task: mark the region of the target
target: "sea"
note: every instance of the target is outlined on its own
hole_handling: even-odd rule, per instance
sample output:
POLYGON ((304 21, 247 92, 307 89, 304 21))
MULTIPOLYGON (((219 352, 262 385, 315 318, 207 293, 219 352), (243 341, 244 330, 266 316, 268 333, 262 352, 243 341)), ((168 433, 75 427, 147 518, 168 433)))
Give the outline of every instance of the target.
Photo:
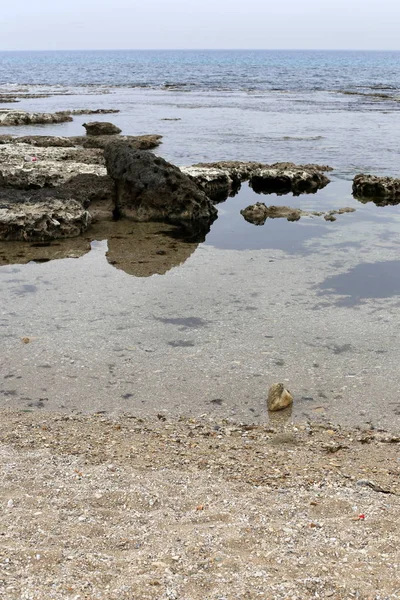
POLYGON ((400 52, 334 51, 159 51, 0 52, 0 98, 19 102, 0 102, 0 108, 47 112, 84 108, 114 108, 119 114, 74 117, 72 122, 54 125, 2 128, 2 134, 79 135, 86 120, 110 120, 130 135, 161 133, 164 143, 155 151, 178 166, 220 160, 253 160, 271 164, 279 161, 329 165, 331 183, 317 194, 298 196, 258 196, 245 183, 237 195, 218 205, 218 217, 205 239, 187 240, 169 226, 124 222, 93 226, 83 238, 55 243, 46 248, 24 243, 0 243, 0 294, 2 345, 0 406, 31 410, 131 412, 136 414, 201 415, 246 421, 268 421, 265 400, 270 383, 284 381, 295 397, 293 412, 283 417, 294 420, 321 420, 367 427, 399 427, 400 409, 397 366, 400 349, 400 220, 398 207, 358 202, 352 195, 352 179, 358 172, 399 177, 400 99, 400 52), (257 201, 312 210, 357 209, 329 223, 318 217, 293 223, 271 218, 261 227, 245 222, 239 210, 257 201))

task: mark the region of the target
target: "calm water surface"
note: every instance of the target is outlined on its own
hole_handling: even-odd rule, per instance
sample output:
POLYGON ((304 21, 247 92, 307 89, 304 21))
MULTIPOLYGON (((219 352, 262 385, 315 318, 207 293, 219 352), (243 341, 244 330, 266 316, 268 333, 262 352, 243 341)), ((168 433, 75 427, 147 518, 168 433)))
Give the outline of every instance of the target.
MULTIPOLYGON (((37 247, 26 244, 0 244, 0 279, 2 359, 0 392, 2 405, 32 410, 43 409, 127 411, 146 414, 161 411, 171 414, 211 413, 246 420, 266 420, 265 399, 269 383, 283 379, 297 398, 292 418, 332 419, 338 422, 398 427, 400 414, 397 360, 399 350, 399 207, 376 207, 373 203, 361 204, 351 197, 351 178, 358 172, 398 175, 400 53, 262 52, 100 52, 96 53, 0 53, 0 93, 44 93, 46 98, 20 98, 20 103, 5 106, 41 111, 109 107, 121 109, 119 114, 99 117, 117 123, 126 134, 161 133, 165 138, 157 152, 179 165, 218 159, 317 162, 333 166, 332 183, 315 195, 259 197, 244 184, 238 195, 217 206, 220 214, 205 239, 184 240, 174 228, 158 224, 98 224, 80 238, 37 247), (295 223, 274 219, 258 227, 245 222, 239 210, 256 201, 293 206, 308 210, 330 210, 350 205, 357 212, 338 216, 334 224, 315 217, 295 223), (20 342, 27 335, 31 343, 20 342)), ((92 117, 82 116, 60 126, 4 128, 4 133, 73 135, 82 132, 82 123, 92 117)))

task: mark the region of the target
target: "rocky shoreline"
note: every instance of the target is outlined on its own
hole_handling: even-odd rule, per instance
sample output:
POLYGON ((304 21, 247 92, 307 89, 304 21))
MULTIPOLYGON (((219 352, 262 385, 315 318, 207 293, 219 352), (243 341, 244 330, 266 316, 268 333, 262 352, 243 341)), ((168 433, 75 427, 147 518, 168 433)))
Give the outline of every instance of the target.
POLYGON ((0 490, 1 519, 0 536, 1 587, 7 600, 26 598, 103 598, 109 600, 154 599, 259 598, 267 591, 275 600, 321 598, 366 600, 398 597, 398 581, 400 497, 398 457, 399 438, 386 432, 364 429, 345 429, 329 424, 320 425, 306 422, 288 426, 279 421, 257 426, 207 419, 170 419, 161 413, 155 420, 100 414, 89 416, 2 410, 0 432, 1 485, 0 490))
MULTIPOLYGON (((138 221, 161 221, 187 227, 205 233, 218 215, 214 204, 236 193, 244 181, 249 181, 249 185, 265 193, 314 193, 330 182, 324 173, 329 167, 283 163, 271 165, 251 162, 220 162, 179 168, 146 151, 156 148, 161 142, 160 135, 124 136, 111 122, 90 122, 84 124, 86 135, 70 137, 48 136, 0 136, 0 240, 48 240, 81 235, 94 220, 126 217, 138 221)), ((42 114, 41 119, 60 118, 61 112, 54 115, 42 114)), ((17 118, 19 111, 9 111, 10 118, 17 118)), ((25 120, 39 118, 26 113, 25 120)), ((70 111, 63 116, 70 118, 70 111)))
MULTIPOLYGON (((84 123, 86 135, 69 137, 0 135, 0 239, 9 240, 41 241, 79 236, 95 221, 125 218, 137 221, 159 221, 185 227, 202 234, 206 233, 217 216, 216 204, 236 194, 244 181, 258 194, 294 195, 313 194, 331 182, 325 173, 333 169, 327 165, 278 163, 269 165, 255 162, 225 161, 178 167, 149 152, 161 144, 161 136, 156 134, 136 136, 122 135, 120 129, 111 123, 102 121, 84 123)), ((294 207, 279 207, 256 203, 241 211, 247 221, 261 226, 267 218, 286 218, 290 221, 296 221, 303 217, 324 217, 325 221, 335 221, 337 215, 356 210, 348 207, 326 211, 304 211, 294 207)), ((400 196, 399 180, 358 174, 353 181, 353 196, 363 202, 373 201, 381 205, 397 203, 400 196)), ((0 119, 4 125, 24 123, 53 123, 71 119, 73 114, 103 114, 116 111, 112 109, 79 110, 54 113, 28 113, 6 110, 0 111, 0 119)))

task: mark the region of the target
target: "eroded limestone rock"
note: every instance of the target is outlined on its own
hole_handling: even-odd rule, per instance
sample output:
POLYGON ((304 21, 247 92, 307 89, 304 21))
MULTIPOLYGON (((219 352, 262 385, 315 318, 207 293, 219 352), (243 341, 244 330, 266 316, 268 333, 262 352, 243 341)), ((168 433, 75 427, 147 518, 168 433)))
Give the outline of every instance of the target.
POLYGON ((258 169, 251 175, 249 182, 250 187, 257 193, 282 195, 291 193, 295 196, 302 194, 316 193, 320 189, 326 186, 331 181, 319 170, 314 169, 296 168, 291 168, 270 167, 258 169))
POLYGON ((65 237, 76 237, 85 231, 90 223, 91 219, 89 212, 82 207, 81 203, 71 199, 67 202, 49 198, 43 202, 32 203, 28 202, 18 204, 1 202, 0 207, 0 239, 7 240, 17 240, 26 241, 55 239, 65 237))
POLYGON ((67 112, 45 113, 32 113, 20 110, 16 110, 0 109, 0 126, 12 126, 36 124, 51 124, 72 121, 72 116, 67 112))
POLYGON ((239 190, 242 182, 250 179, 250 185, 256 193, 275 193, 282 194, 292 192, 296 195, 303 193, 312 193, 328 184, 330 180, 323 173, 332 169, 327 166, 313 164, 299 165, 292 163, 276 163, 271 165, 255 162, 227 161, 220 161, 212 163, 200 163, 187 167, 181 167, 182 172, 192 177, 205 193, 215 201, 221 201, 234 194, 239 190))

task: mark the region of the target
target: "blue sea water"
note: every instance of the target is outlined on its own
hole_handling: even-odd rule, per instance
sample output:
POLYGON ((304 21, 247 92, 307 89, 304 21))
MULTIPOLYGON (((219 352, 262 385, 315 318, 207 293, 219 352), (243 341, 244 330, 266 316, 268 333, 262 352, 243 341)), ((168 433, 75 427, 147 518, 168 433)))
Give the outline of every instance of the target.
MULTIPOLYGON (((121 112, 111 118, 126 134, 158 133, 164 136, 160 154, 179 164, 225 159, 254 160, 265 162, 287 161, 325 163, 335 168, 335 176, 348 180, 361 171, 379 174, 400 175, 398 155, 400 96, 400 52, 332 51, 232 51, 112 51, 0 52, 0 94, 14 93, 21 98, 19 104, 0 104, 0 108, 19 108, 34 111, 54 111, 75 108, 118 108, 121 112), (44 96, 40 98, 23 98, 27 92, 44 96)), ((83 132, 82 125, 87 117, 81 116, 71 123, 33 128, 36 134, 76 135, 83 132)), ((33 132, 32 127, 11 129, 2 128, 2 132, 25 135, 33 132)))
POLYGON ((384 90, 390 95, 397 92, 400 84, 399 75, 400 52, 334 51, 272 51, 266 50, 252 51, 131 51, 74 51, 0 52, 0 84, 33 84, 79 86, 98 85, 136 87, 163 87, 167 85, 199 90, 252 91, 283 90, 287 91, 384 90))

